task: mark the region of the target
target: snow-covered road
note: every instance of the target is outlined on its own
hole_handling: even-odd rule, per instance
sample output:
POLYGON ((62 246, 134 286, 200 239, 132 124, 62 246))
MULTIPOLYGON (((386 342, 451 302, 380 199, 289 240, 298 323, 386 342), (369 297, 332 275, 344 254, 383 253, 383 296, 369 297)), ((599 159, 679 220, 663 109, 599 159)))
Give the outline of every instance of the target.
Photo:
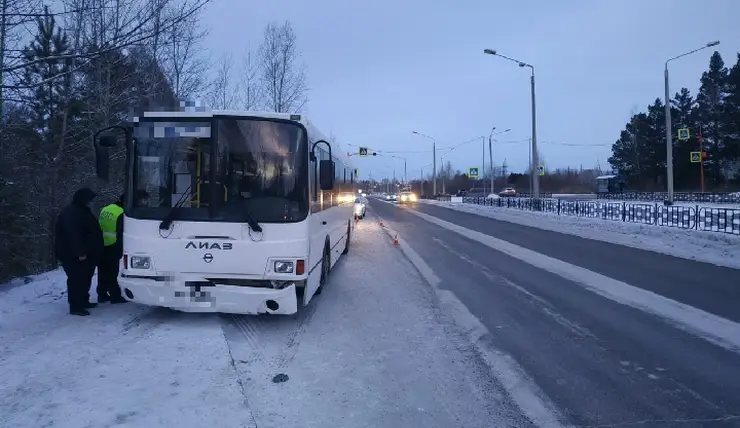
MULTIPOLYGON (((41 276, 31 283, 12 286, 0 291, 0 362, 4 370, 0 384, 0 427, 179 427, 480 427, 533 426, 488 367, 479 351, 470 340, 469 330, 452 319, 448 306, 420 276, 411 263, 401 256, 375 221, 368 218, 358 225, 349 255, 336 266, 324 293, 294 317, 245 317, 189 314, 135 305, 106 305, 92 310, 92 317, 82 318, 67 316, 63 274, 55 271, 41 276), (273 382, 276 375, 287 375, 286 382, 273 382)), ((535 408, 539 403, 524 378, 515 378, 535 408)), ((546 425, 558 426, 555 414, 546 413, 546 425)))

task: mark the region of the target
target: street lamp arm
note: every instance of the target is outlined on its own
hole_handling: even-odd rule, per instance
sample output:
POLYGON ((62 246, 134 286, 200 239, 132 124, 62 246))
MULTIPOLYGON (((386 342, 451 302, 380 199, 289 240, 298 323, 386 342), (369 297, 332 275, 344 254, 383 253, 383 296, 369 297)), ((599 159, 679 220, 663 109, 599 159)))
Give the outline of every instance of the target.
POLYGON ((430 136, 416 131, 412 131, 413 134, 418 135, 422 137, 427 138, 433 141, 437 141, 436 140, 435 138, 430 136))
POLYGON ((719 45, 720 41, 715 41, 713 42, 707 43, 707 44, 701 47, 682 54, 676 56, 669 59, 665 61, 665 67, 667 68, 669 62, 673 61, 677 59, 681 58, 711 47, 719 45))
POLYGON ((533 74, 534 72, 534 67, 530 64, 511 57, 506 56, 499 53, 495 50, 488 49, 484 49, 484 53, 487 54, 497 56, 509 61, 517 63, 520 67, 529 67, 532 71, 533 74))

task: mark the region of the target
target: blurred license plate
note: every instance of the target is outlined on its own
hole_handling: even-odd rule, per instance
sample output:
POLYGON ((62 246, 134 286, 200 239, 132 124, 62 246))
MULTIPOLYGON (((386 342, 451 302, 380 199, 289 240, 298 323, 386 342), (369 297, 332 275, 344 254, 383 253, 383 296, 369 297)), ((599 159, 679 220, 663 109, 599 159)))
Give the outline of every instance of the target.
POLYGON ((184 285, 190 289, 188 292, 175 291, 175 297, 182 297, 187 299, 192 302, 211 302, 211 292, 203 291, 202 288, 214 287, 214 284, 208 281, 186 281, 184 285))

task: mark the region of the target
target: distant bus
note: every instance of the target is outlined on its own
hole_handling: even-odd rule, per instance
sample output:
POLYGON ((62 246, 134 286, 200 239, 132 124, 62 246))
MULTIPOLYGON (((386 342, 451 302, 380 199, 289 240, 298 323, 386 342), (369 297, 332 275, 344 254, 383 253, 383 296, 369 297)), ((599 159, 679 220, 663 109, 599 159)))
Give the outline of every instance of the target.
MULTIPOLYGON (((338 147, 334 149, 312 124, 300 115, 232 111, 192 112, 146 112, 128 126, 107 128, 125 130, 127 154, 124 210, 123 270, 119 282, 124 296, 130 301, 191 312, 218 312, 240 314, 293 314, 320 291, 332 267, 349 248, 353 224, 353 199, 340 201, 339 194, 354 194, 354 167, 338 147)), ((95 143, 99 177, 108 178, 108 148, 116 144, 115 136, 103 134, 95 143)))
POLYGON ((618 175, 605 175, 596 177, 596 194, 611 193, 620 193, 624 191, 625 183, 623 179, 618 175))

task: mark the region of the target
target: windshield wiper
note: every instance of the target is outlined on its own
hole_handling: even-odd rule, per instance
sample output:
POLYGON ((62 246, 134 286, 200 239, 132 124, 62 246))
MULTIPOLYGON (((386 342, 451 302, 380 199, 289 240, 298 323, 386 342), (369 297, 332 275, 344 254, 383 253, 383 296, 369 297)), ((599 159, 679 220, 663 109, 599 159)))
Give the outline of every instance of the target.
POLYGON ((246 222, 252 230, 256 232, 261 233, 263 230, 259 224, 254 217, 251 211, 243 204, 242 208, 243 212, 246 222))
POLYGON ((191 195, 191 191, 193 184, 191 183, 182 195, 175 204, 168 212, 160 223, 159 228, 161 230, 168 230, 172 224, 175 219, 175 215, 178 209, 182 207, 186 201, 191 195))

